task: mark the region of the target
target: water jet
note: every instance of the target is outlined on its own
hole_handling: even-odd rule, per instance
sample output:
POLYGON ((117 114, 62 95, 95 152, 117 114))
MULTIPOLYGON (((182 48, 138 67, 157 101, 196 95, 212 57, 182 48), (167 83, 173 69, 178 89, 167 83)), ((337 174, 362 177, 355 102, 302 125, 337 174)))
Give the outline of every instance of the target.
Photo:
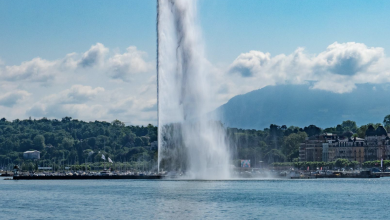
POLYGON ((158 127, 158 161, 159 171, 166 170, 185 173, 187 178, 198 179, 228 179, 230 175, 230 156, 226 132, 221 123, 212 120, 210 113, 214 94, 211 89, 210 80, 210 72, 207 68, 200 27, 197 18, 197 0, 157 0, 157 47, 158 127))

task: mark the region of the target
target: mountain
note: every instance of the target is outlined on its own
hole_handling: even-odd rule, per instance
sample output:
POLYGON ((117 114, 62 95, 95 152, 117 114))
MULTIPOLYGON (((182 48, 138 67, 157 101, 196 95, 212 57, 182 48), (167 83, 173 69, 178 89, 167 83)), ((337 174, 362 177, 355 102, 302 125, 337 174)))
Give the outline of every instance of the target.
POLYGON ((333 127, 345 120, 353 120, 359 125, 382 122, 384 117, 390 113, 390 85, 381 84, 381 85, 363 84, 358 86, 350 93, 345 93, 341 94, 315 89, 310 89, 310 85, 285 85, 269 86, 241 95, 236 96, 232 98, 225 104, 216 109, 217 114, 222 122, 228 127, 232 127, 250 129, 263 129, 268 127, 272 124, 303 127, 313 124, 323 128, 329 127, 333 127))

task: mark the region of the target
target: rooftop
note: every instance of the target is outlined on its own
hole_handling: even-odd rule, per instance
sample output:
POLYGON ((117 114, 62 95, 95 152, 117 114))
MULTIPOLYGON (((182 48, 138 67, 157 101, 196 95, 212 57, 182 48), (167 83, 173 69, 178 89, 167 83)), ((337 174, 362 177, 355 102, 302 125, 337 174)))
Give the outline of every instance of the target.
POLYGON ((26 151, 23 153, 37 153, 35 152, 41 153, 39 151, 35 150, 33 151, 26 151))

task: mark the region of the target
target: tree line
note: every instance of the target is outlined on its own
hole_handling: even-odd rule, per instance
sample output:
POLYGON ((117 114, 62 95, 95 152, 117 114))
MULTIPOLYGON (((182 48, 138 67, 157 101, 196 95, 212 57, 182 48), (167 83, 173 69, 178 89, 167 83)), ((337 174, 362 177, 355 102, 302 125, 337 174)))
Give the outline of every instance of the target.
POLYGON ((157 148, 150 145, 157 140, 157 127, 149 124, 148 126, 126 126, 123 122, 116 120, 110 123, 103 121, 86 122, 69 117, 65 117, 61 120, 44 118, 37 120, 18 120, 8 121, 4 118, 0 119, 0 165, 11 163, 24 165, 27 170, 33 167, 46 165, 58 167, 69 165, 79 165, 87 162, 99 166, 103 162, 102 158, 102 154, 116 162, 125 162, 135 167, 140 161, 145 161, 151 163, 157 160, 157 148), (29 150, 37 150, 41 152, 41 159, 38 161, 27 160, 23 159, 23 152, 29 150))
MULTIPOLYGON (((102 166, 102 154, 125 167, 133 168, 138 167, 152 168, 157 166, 157 127, 150 124, 146 126, 136 126, 132 125, 126 126, 123 122, 116 120, 109 122, 102 121, 86 122, 69 117, 65 117, 60 120, 46 118, 30 120, 31 119, 9 121, 4 118, 0 119, 0 166, 8 163, 23 164, 27 170, 34 167, 47 165, 57 167, 63 167, 68 164, 83 167, 86 163, 90 166, 102 166), (41 151, 41 159, 37 161, 23 159, 23 151, 36 150, 41 151)), ((323 129, 314 125, 310 125, 302 128, 294 126, 279 125, 271 124, 269 128, 261 130, 232 128, 226 128, 227 138, 230 145, 234 165, 239 166, 241 159, 250 159, 252 166, 258 167, 264 164, 291 162, 298 162, 299 152, 299 145, 308 137, 326 132, 348 137, 354 136, 364 138, 366 130, 370 127, 377 128, 381 123, 357 126, 355 121, 346 120, 337 126, 323 129)), ((384 118, 383 125, 388 131, 390 127, 390 114, 384 118)))
MULTIPOLYGON (((325 167, 331 169, 352 168, 354 169, 361 166, 361 167, 366 168, 379 167, 381 166, 381 162, 380 160, 370 161, 366 161, 361 164, 358 163, 360 162, 354 161, 350 161, 347 159, 338 158, 337 160, 329 162, 316 161, 294 162, 278 162, 272 163, 272 166, 276 168, 278 167, 285 168, 289 167, 293 167, 301 169, 306 169, 308 166, 310 170, 314 170, 322 168, 321 167, 325 169, 325 167)), ((390 160, 383 160, 383 167, 389 167, 390 165, 390 160)))

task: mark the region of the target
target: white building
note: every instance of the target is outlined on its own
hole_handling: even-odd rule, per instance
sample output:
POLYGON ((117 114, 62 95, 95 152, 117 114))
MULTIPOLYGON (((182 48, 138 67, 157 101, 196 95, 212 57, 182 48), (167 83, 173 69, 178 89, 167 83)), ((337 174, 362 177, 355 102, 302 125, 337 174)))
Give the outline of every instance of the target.
POLYGON ((27 151, 23 153, 24 160, 25 159, 40 159, 40 152, 35 150, 33 151, 27 151))

